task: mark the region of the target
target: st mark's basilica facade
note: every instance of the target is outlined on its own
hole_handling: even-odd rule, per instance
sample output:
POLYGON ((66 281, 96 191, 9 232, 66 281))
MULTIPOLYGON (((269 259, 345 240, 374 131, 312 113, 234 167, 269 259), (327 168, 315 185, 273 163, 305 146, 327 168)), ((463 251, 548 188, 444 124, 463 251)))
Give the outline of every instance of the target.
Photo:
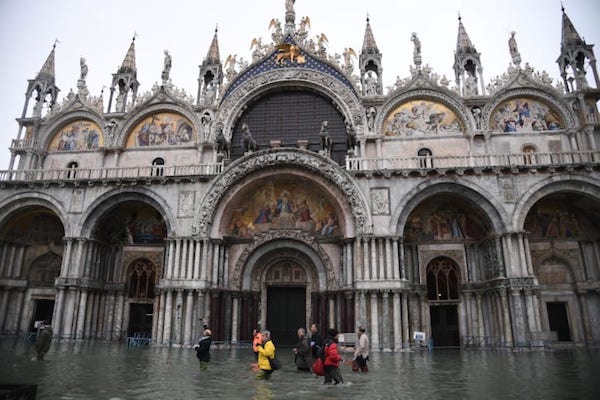
POLYGON ((86 85, 87 66, 83 58, 77 89, 58 103, 54 71, 54 48, 37 76, 29 81, 16 139, 12 140, 10 170, 0 172, 0 335, 9 336, 34 331, 35 320, 51 319, 57 340, 122 340, 129 336, 146 336, 157 345, 187 345, 196 340, 204 317, 217 340, 233 344, 248 341, 254 327, 269 328, 280 343, 291 342, 298 327, 313 323, 351 333, 362 324, 369 332, 373 349, 398 351, 411 345, 415 332, 422 332, 438 346, 518 348, 543 345, 592 346, 600 342, 600 118, 597 107, 600 83, 592 47, 583 40, 563 9, 559 83, 522 62, 514 33, 508 39, 506 73, 484 84, 481 58, 459 18, 453 84, 423 63, 418 35, 414 33, 411 75, 384 89, 382 82, 382 56, 368 19, 361 51, 330 55, 325 35, 311 36, 307 18, 297 18, 293 2, 286 2, 284 20, 272 19, 270 40, 255 39, 250 64, 231 56, 222 61, 216 31, 200 69, 198 93, 194 99, 170 82, 171 56, 166 52, 161 84, 146 93, 138 93, 134 40, 103 99, 89 94, 86 85))

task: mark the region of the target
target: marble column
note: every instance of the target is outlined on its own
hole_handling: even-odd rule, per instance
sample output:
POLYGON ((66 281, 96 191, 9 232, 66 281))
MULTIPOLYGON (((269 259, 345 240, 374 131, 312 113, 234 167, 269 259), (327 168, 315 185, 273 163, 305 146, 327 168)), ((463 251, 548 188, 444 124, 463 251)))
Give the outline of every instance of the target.
POLYGON ((172 321, 173 296, 172 290, 166 290, 165 309, 164 325, 163 334, 163 343, 167 343, 170 344, 172 339, 171 329, 172 321))
POLYGON ((181 263, 181 251, 182 239, 180 238, 176 238, 175 241, 175 245, 174 252, 175 250, 174 259, 174 264, 172 272, 172 279, 179 279, 181 275, 182 266, 181 263))
POLYGON ((335 327, 335 303, 334 294, 327 295, 328 299, 328 326, 331 327, 335 327))
POLYGON ((87 289, 83 288, 80 294, 80 304, 79 308, 77 324, 76 333, 76 339, 83 339, 86 319, 88 293, 87 289))
POLYGON ((192 341, 193 312, 193 304, 194 300, 193 295, 193 291, 191 290, 186 291, 185 315, 184 328, 185 326, 183 345, 190 345, 192 341))
POLYGON ((76 291, 75 287, 69 287, 66 291, 66 305, 64 310, 65 320, 64 318, 63 328, 64 336, 69 339, 71 339, 73 334, 72 329, 73 331, 73 325, 74 311, 76 291))
POLYGON ((158 336, 159 336, 159 332, 162 336, 162 332, 159 329, 159 325, 160 318, 162 314, 160 311, 161 302, 162 296, 160 292, 156 292, 153 303, 152 330, 152 338, 154 343, 160 343, 158 336))
POLYGON ((401 310, 401 296, 398 291, 394 291, 392 300, 393 306, 393 347, 396 352, 402 348, 402 328, 401 323, 402 319, 401 310))
POLYGON ((392 273, 391 278, 395 280, 401 279, 400 278, 400 274, 401 276, 400 269, 401 267, 399 259, 399 254, 398 239, 399 238, 395 237, 392 240, 392 252, 391 250, 392 256, 391 262, 392 264, 392 273))
POLYGON ((480 294, 479 292, 475 294, 476 302, 476 307, 477 317, 476 321, 477 329, 477 335, 481 337, 485 335, 484 331, 483 320, 482 298, 481 292, 480 294))
POLYGON ((511 324, 510 313, 507 296, 506 290, 501 290, 500 294, 501 304, 501 308, 503 317, 504 335, 507 346, 512 347, 513 343, 511 328, 511 324))
POLYGON ((182 343, 182 322, 183 318, 182 314, 183 302, 183 289, 176 289, 175 306, 175 318, 174 335, 173 335, 175 343, 180 344, 182 343))
POLYGON ((371 331, 372 335, 371 340, 371 348, 374 350, 380 350, 379 329, 378 296, 378 292, 370 292, 371 321, 371 331))
POLYGON ((371 275, 370 268, 371 270, 370 264, 371 266, 370 259, 370 247, 369 245, 370 241, 368 237, 363 237, 363 278, 366 282, 367 281, 371 280, 371 275))
POLYGON ((194 239, 195 248, 195 252, 194 263, 192 279, 200 279, 200 263, 201 259, 202 243, 199 239, 194 239))
POLYGON ((591 327, 589 309, 587 299, 587 291, 584 289, 577 291, 577 297, 580 303, 581 317, 582 322, 584 330, 584 337, 587 344, 593 344, 592 325, 591 327))
POLYGON ((175 245, 175 241, 174 239, 170 239, 168 240, 167 263, 167 270, 165 275, 165 279, 173 279, 174 271, 175 245))
POLYGON ((231 315, 232 319, 231 340, 231 344, 237 344, 238 340, 239 324, 239 293, 236 292, 232 294, 232 310, 231 315))
POLYGON ((367 318, 367 308, 366 295, 365 291, 360 290, 362 291, 359 292, 358 311, 356 317, 356 325, 359 326, 366 326, 370 323, 369 322, 367 318))
POLYGON ((360 237, 355 239, 355 246, 354 252, 355 250, 354 265, 355 270, 354 275, 356 280, 363 280, 363 262, 364 258, 362 256, 363 250, 362 241, 360 237))
POLYGON ((125 295, 122 291, 116 292, 115 316, 113 326, 113 330, 116 338, 120 340, 123 336, 123 315, 125 295))
POLYGON ((157 343, 162 344, 164 336, 164 326, 166 310, 166 290, 160 290, 159 301, 159 307, 157 310, 158 314, 157 319, 157 332, 155 336, 157 343))
POLYGON ((513 323, 513 335, 517 346, 524 343, 526 339, 525 334, 525 320, 522 306, 522 302, 520 290, 516 288, 510 288, 510 295, 511 293, 510 299, 513 305, 512 309, 514 310, 513 323))
POLYGON ((381 325, 382 331, 382 338, 383 344, 382 342, 383 351, 391 351, 390 338, 390 316, 389 291, 382 291, 382 316, 381 321, 382 321, 381 325))
POLYGON ((404 292, 401 299, 402 307, 402 340, 403 344, 408 344, 410 341, 409 320, 408 301, 408 293, 404 292))

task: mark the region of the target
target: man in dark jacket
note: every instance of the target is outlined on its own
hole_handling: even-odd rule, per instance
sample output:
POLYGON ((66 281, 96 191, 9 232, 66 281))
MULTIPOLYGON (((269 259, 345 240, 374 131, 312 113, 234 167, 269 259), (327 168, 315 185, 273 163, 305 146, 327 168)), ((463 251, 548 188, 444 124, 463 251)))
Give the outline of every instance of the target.
POLYGON ((35 349, 37 354, 37 360, 43 360, 45 355, 48 351, 50 347, 52 339, 53 332, 50 325, 46 320, 41 325, 37 340, 35 345, 35 349))
POLYGON ((313 323, 310 328, 311 336, 310 341, 310 345, 313 359, 320 358, 322 357, 323 349, 322 350, 323 342, 321 337, 318 332, 318 328, 317 324, 313 323))
POLYGON ((212 342, 212 335, 211 331, 207 327, 206 322, 203 320, 204 327, 205 329, 202 336, 199 341, 194 347, 196 351, 196 355, 199 360, 200 371, 206 371, 210 360, 210 346, 212 342))

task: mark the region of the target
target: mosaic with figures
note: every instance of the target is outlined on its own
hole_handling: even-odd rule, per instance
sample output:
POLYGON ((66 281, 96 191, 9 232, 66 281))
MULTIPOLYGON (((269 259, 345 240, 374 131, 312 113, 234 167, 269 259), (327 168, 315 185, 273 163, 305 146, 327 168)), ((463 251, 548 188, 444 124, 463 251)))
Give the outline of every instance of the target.
POLYGON ((507 101, 501 104, 492 114, 490 120, 490 127, 492 131, 499 132, 524 132, 539 131, 558 130, 563 129, 564 125, 558 114, 545 104, 531 98, 515 98, 507 101))
POLYGON ((123 202, 103 216, 97 225, 94 230, 94 237, 111 244, 121 245, 144 244, 161 243, 167 234, 166 224, 160 213, 153 208, 143 204, 132 202, 123 202))
POLYGON ((309 182, 295 178, 277 178, 264 181, 248 189, 237 197, 227 209, 229 213, 225 220, 227 224, 225 230, 227 235, 244 238, 252 238, 254 234, 270 230, 282 230, 295 229, 310 233, 317 237, 332 237, 340 234, 339 221, 333 206, 323 194, 309 182))
POLYGON ((104 145, 100 127, 95 123, 89 120, 77 120, 79 121, 72 122, 62 128, 58 133, 54 135, 49 147, 49 151, 72 151, 93 150, 104 145))
POLYGON ((450 206, 445 202, 429 202, 420 206, 412 213, 407 222, 405 230, 405 236, 408 242, 472 239, 479 240, 488 236, 491 229, 487 222, 487 219, 476 209, 467 205, 461 205, 459 201, 457 206, 450 206))
POLYGON ((127 148, 136 147, 184 145, 192 144, 197 140, 197 133, 194 129, 192 124, 187 118, 175 113, 156 113, 146 118, 136 125, 129 135, 126 145, 127 148))
POLYGON ((417 136, 421 136, 431 134, 458 134, 464 131, 463 127, 455 113, 446 106, 440 103, 427 100, 414 100, 402 104, 393 110, 389 115, 384 124, 384 131, 386 136, 400 136, 404 137, 417 136))
POLYGON ((535 239, 539 239, 589 237, 596 237, 598 233, 598 229, 594 224, 597 220, 597 211, 590 209, 585 212, 578 208, 570 206, 568 201, 552 200, 546 200, 534 207, 529 213, 525 221, 524 228, 530 234, 530 238, 535 239))

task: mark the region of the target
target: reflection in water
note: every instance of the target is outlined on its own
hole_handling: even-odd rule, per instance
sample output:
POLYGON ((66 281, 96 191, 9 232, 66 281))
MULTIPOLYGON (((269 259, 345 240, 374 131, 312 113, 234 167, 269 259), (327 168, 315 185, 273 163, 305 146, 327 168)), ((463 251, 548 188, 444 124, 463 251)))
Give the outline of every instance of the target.
POLYGON ((207 371, 201 373, 193 350, 161 347, 129 350, 122 345, 97 343, 87 344, 54 343, 44 362, 32 360, 35 355, 33 347, 22 342, 5 339, 0 342, 0 384, 17 383, 38 384, 38 399, 251 399, 255 400, 294 399, 416 399, 517 399, 522 398, 565 399, 593 399, 600 393, 600 379, 596 376, 600 366, 600 350, 590 350, 550 352, 466 352, 444 350, 428 352, 372 353, 369 374, 353 374, 348 366, 341 366, 345 384, 336 386, 322 384, 323 378, 296 371, 291 350, 279 346, 278 355, 285 367, 274 373, 270 381, 257 381, 249 366, 253 358, 250 350, 212 350, 212 357, 207 371))

